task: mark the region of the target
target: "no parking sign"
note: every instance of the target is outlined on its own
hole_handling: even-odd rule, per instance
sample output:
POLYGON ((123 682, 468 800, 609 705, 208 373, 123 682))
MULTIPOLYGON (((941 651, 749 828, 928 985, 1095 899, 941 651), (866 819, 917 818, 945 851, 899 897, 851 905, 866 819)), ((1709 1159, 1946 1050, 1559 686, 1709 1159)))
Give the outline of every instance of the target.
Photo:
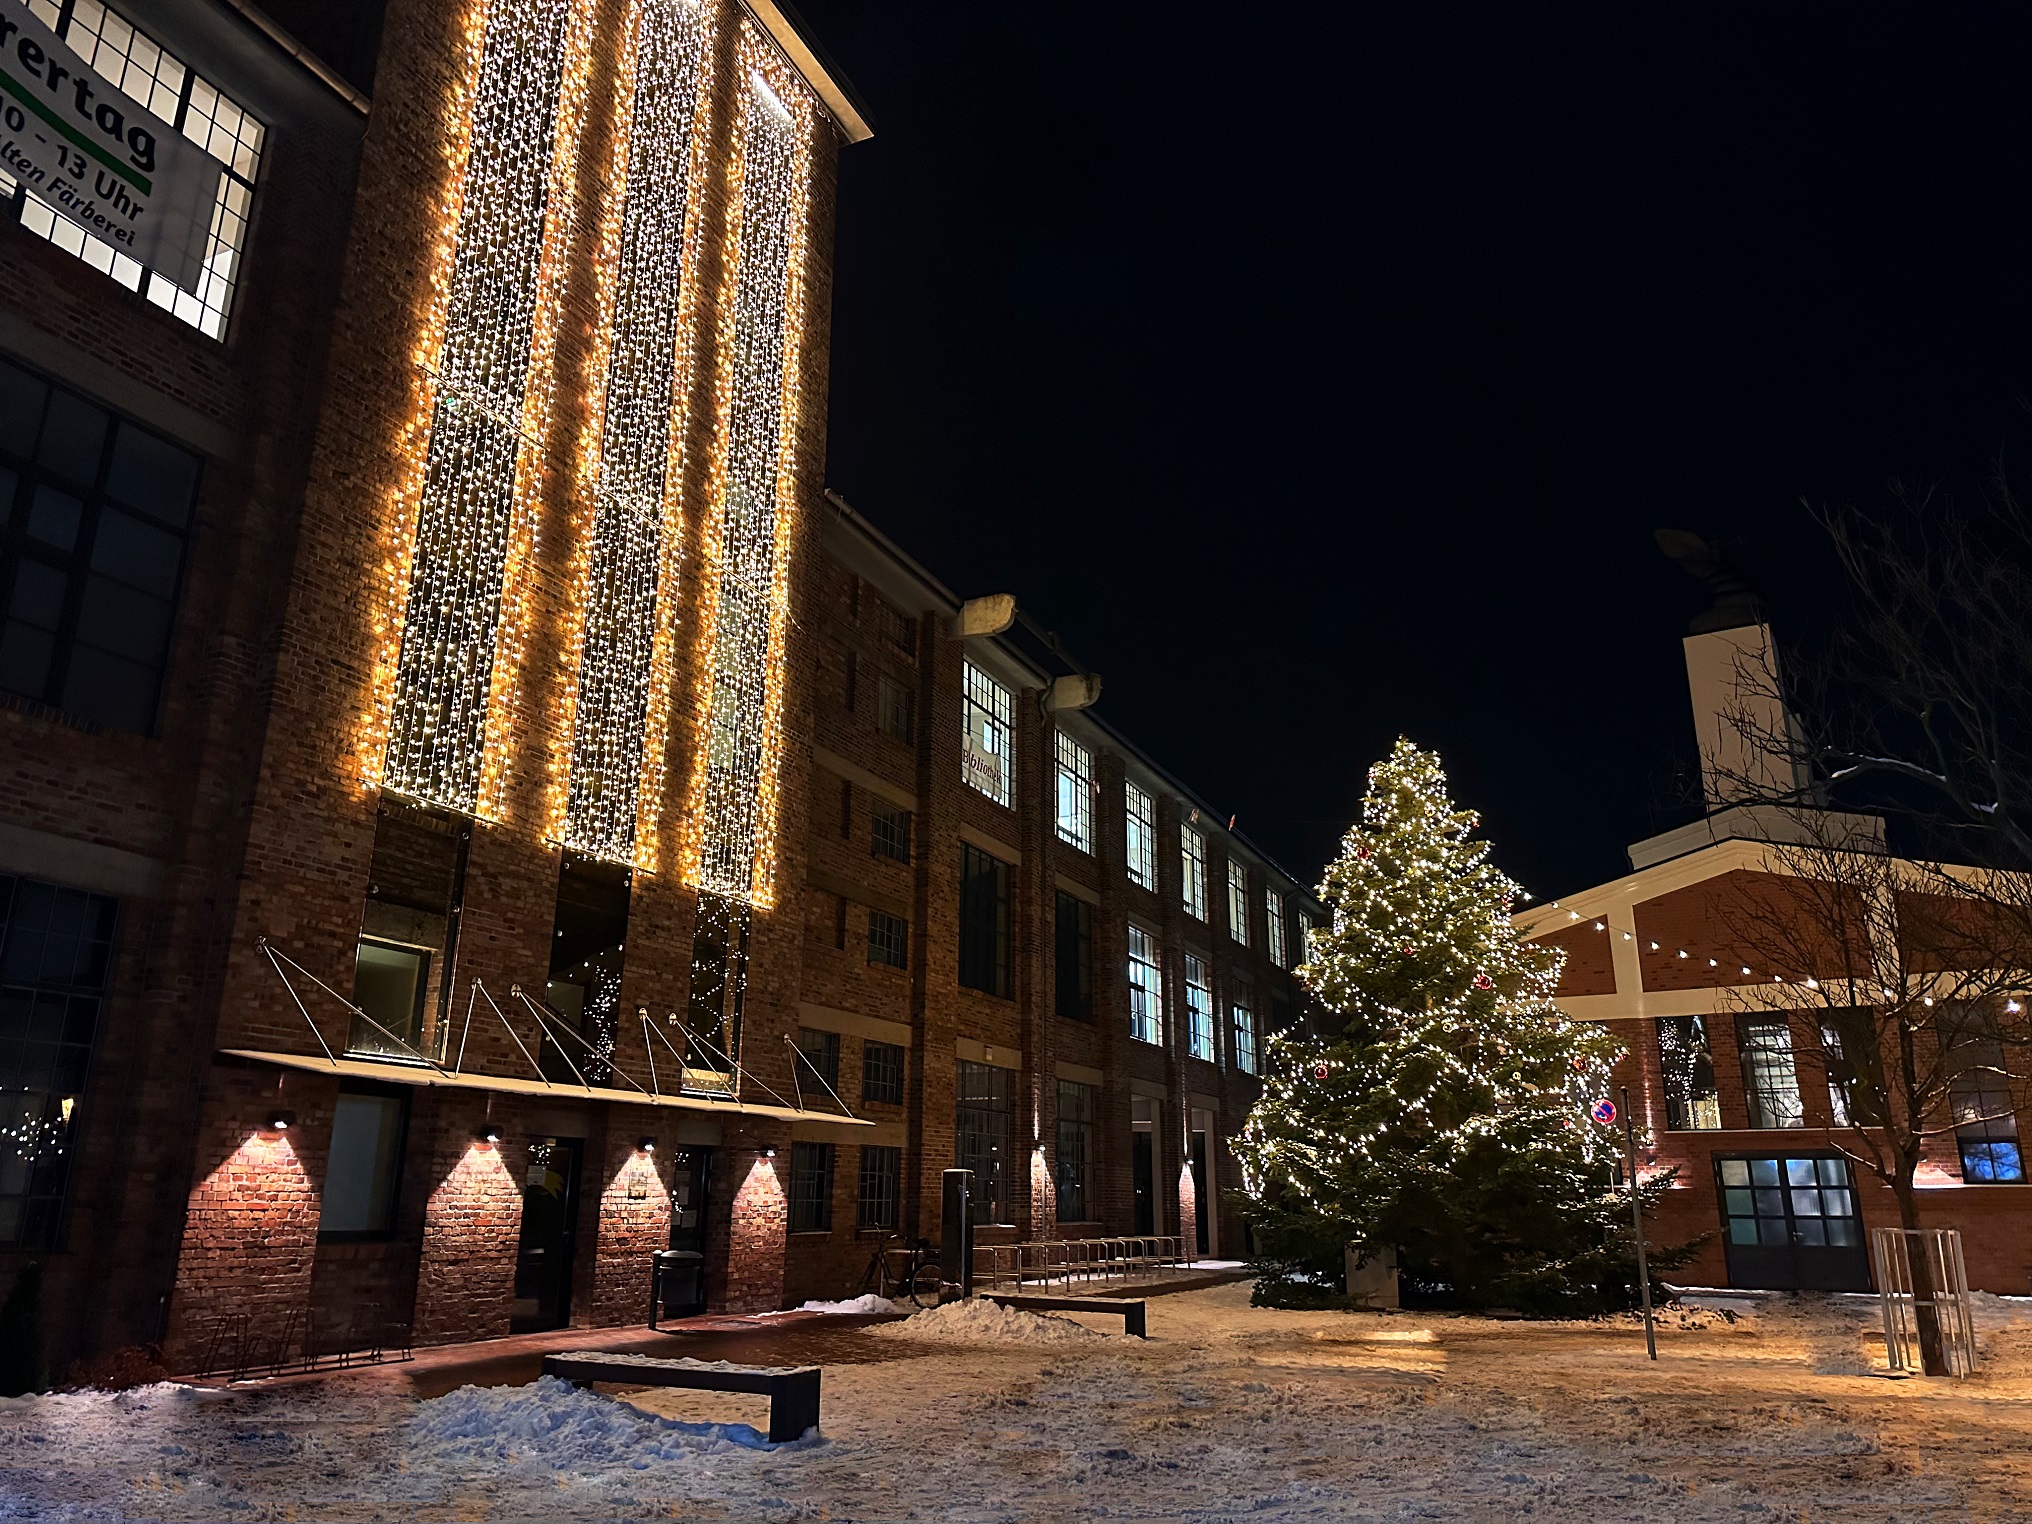
POLYGON ((1590 1109, 1590 1117, 1600 1125, 1607 1126, 1614 1125, 1619 1113, 1614 1101, 1604 1098, 1594 1103, 1590 1109))

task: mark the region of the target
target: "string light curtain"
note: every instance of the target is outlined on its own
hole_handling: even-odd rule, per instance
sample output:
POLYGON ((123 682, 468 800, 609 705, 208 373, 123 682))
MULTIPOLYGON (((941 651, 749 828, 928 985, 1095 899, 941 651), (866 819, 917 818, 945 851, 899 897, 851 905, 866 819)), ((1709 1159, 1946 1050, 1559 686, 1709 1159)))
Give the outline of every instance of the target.
POLYGON ((805 90, 745 23, 737 63, 743 74, 736 162, 741 174, 731 342, 725 345, 729 394, 726 451, 709 539, 714 555, 702 755, 695 770, 695 880, 699 888, 745 904, 765 906, 773 902, 772 841, 780 741, 781 654, 788 603, 786 543, 795 502, 794 447, 799 418, 795 347, 801 319, 805 207, 814 112, 805 90))
POLYGON ((675 599, 681 529, 673 466, 678 398, 689 370, 689 326, 683 309, 697 134, 713 29, 712 16, 697 0, 643 0, 637 11, 633 106, 598 452, 591 483, 590 566, 579 605, 583 612, 564 844, 590 856, 643 867, 636 854, 638 801, 657 796, 662 746, 650 735, 653 695, 671 687, 671 674, 658 670, 659 619, 675 599))
POLYGON ((495 0, 485 11, 441 347, 431 374, 433 399, 400 643, 389 710, 382 782, 392 790, 467 813, 481 813, 489 707, 496 683, 520 464, 533 454, 548 398, 531 394, 544 260, 560 118, 566 111, 567 55, 586 27, 586 6, 573 0, 495 0))

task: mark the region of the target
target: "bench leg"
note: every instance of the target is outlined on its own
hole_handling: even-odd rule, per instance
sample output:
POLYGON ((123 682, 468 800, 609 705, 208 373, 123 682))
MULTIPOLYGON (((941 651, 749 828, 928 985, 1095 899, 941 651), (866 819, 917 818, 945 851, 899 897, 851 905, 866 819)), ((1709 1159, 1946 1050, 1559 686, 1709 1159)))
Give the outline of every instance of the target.
POLYGON ((820 1371, 814 1370, 779 1380, 771 1394, 769 1439, 773 1444, 798 1440, 807 1431, 818 1426, 820 1419, 820 1371))
POLYGON ((1146 1325, 1146 1307, 1140 1304, 1128 1306, 1124 1308, 1125 1334, 1141 1338, 1147 1338, 1146 1325))

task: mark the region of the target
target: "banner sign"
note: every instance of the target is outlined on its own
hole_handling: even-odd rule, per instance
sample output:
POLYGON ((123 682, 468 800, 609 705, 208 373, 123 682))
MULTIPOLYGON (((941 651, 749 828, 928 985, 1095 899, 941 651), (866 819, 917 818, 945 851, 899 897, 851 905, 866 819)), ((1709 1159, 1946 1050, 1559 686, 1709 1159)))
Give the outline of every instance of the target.
POLYGON ((188 291, 199 287, 223 164, 107 82, 17 0, 0 0, 0 167, 63 216, 188 291))

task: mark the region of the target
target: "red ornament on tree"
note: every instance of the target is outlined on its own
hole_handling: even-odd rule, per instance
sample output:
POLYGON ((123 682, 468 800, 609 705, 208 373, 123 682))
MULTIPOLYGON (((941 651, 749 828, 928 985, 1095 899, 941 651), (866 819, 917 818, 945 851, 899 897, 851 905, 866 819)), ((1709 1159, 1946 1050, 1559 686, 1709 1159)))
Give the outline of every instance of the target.
POLYGON ((1486 973, 1477 973, 1473 980, 1473 988, 1479 991, 1486 991, 1494 988, 1494 982, 1486 973))
POLYGON ((1359 861, 1368 861, 1371 857, 1371 851, 1366 845, 1356 847, 1356 855, 1359 861))
POLYGON ((1314 1065, 1313 1073, 1316 1080, 1324 1081, 1329 1077, 1329 1066, 1324 1063, 1314 1065))

